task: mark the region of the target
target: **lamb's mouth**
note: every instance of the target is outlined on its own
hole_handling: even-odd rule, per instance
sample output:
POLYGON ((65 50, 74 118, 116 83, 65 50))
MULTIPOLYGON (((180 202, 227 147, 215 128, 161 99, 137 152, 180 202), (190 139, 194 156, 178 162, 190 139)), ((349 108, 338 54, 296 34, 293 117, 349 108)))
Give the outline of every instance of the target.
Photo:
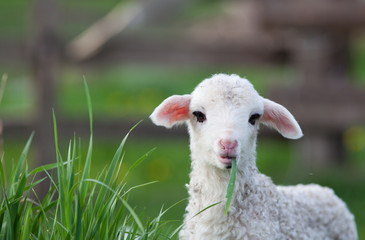
POLYGON ((232 159, 236 157, 234 156, 220 156, 220 162, 224 165, 226 169, 230 169, 232 166, 232 159))

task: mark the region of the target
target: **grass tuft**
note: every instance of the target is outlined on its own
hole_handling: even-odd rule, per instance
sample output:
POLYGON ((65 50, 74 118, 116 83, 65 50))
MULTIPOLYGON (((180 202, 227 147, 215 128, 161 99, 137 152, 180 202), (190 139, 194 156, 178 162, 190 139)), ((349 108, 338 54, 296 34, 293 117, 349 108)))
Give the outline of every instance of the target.
POLYGON ((133 187, 125 188, 127 175, 132 173, 134 169, 148 157, 154 149, 148 152, 134 162, 122 177, 121 168, 124 157, 124 147, 130 132, 125 137, 121 142, 110 163, 95 179, 90 176, 93 146, 91 97, 85 80, 85 90, 89 110, 90 124, 90 136, 88 150, 84 160, 81 154, 81 140, 77 140, 76 136, 70 141, 65 154, 61 152, 59 146, 56 116, 53 110, 54 137, 56 153, 56 163, 40 166, 29 172, 27 162, 28 154, 34 134, 30 136, 21 153, 19 159, 10 176, 6 176, 6 167, 1 156, 0 173, 0 239, 10 240, 15 239, 73 239, 77 240, 92 239, 171 239, 176 237, 176 231, 166 232, 166 226, 171 222, 163 220, 163 216, 171 208, 162 209, 154 219, 147 219, 128 202, 128 197, 134 189, 146 186, 155 182, 144 183, 133 187), (43 199, 39 199, 37 193, 34 188, 46 178, 37 179, 37 175, 42 172, 46 173, 50 181, 50 185, 48 191, 43 199), (80 162, 86 162, 82 168, 80 162))

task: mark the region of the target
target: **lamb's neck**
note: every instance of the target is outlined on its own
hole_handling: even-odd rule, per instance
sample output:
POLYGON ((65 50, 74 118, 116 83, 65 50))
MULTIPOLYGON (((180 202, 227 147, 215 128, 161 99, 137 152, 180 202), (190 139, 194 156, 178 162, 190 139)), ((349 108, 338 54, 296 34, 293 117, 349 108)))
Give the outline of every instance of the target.
MULTIPOLYGON (((217 202, 224 201, 229 180, 231 171, 228 169, 220 169, 212 165, 203 162, 198 160, 195 162, 193 158, 192 171, 190 175, 190 185, 189 190, 191 196, 199 198, 206 203, 208 202, 212 204, 217 202)), ((243 162, 238 162, 236 179, 234 192, 236 193, 245 191, 245 186, 250 185, 255 181, 255 175, 258 174, 257 168, 255 163, 255 159, 248 159, 243 162)))

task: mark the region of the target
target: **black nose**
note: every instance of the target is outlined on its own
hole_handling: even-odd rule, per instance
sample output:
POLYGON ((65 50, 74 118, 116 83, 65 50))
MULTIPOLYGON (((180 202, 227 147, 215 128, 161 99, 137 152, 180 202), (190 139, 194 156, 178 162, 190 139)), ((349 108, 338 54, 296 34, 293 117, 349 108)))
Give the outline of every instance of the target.
POLYGON ((226 165, 226 169, 231 169, 231 165, 226 165))

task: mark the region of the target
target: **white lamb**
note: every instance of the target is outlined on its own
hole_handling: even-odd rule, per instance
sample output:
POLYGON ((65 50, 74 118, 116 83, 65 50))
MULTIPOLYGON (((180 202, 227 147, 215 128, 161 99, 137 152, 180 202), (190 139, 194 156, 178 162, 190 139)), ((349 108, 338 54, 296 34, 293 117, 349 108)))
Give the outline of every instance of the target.
POLYGON ((256 166, 256 141, 260 123, 271 126, 286 138, 295 139, 302 137, 302 132, 297 122, 288 110, 282 106, 259 95, 249 81, 236 75, 218 74, 201 82, 190 95, 172 96, 163 101, 152 113, 151 118, 155 124, 169 128, 176 124, 187 122, 189 131, 192 166, 188 188, 190 197, 183 227, 179 234, 180 239, 198 240, 209 239, 244 239, 271 240, 302 239, 319 240, 334 239, 354 240, 358 238, 354 217, 349 211, 344 202, 337 197, 331 189, 312 184, 285 187, 274 185, 270 178, 260 173, 256 166), (237 175, 234 193, 228 215, 224 214, 226 200, 225 196, 229 178, 232 158, 237 158, 237 175), (209 206, 221 202, 197 215, 202 210, 209 206))

